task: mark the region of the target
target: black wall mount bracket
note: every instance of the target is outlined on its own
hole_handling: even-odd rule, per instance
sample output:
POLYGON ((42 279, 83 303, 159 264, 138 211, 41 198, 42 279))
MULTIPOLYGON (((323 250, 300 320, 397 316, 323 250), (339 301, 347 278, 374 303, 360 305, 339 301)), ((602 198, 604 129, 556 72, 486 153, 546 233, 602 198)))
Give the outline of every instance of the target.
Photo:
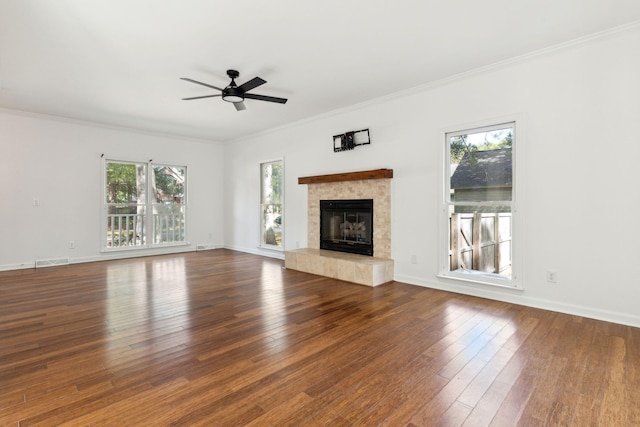
POLYGON ((367 145, 371 143, 370 138, 369 129, 364 129, 362 130, 354 131, 350 131, 343 134, 335 135, 333 137, 333 148, 334 152, 338 152, 350 150, 353 150, 356 146, 367 145))

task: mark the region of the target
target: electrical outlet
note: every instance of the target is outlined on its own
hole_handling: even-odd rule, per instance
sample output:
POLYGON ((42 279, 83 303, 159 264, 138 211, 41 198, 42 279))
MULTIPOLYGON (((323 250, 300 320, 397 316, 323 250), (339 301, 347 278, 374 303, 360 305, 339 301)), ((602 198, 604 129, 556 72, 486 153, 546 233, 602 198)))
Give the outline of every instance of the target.
POLYGON ((411 254, 411 264, 417 264, 417 255, 413 254, 412 256, 411 254))
POLYGON ((547 282, 552 283, 557 283, 557 272, 555 271, 547 271, 546 275, 547 281, 547 282))

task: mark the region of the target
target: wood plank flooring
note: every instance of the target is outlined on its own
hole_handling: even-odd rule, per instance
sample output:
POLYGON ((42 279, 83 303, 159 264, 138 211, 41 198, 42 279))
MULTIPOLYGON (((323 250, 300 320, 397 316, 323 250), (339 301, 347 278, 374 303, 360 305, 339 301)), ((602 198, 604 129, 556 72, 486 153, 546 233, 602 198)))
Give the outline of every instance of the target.
POLYGON ((445 426, 640 426, 640 329, 393 282, 374 289, 281 268, 283 261, 227 250, 208 251, 0 273, 0 425, 13 426, 445 426))

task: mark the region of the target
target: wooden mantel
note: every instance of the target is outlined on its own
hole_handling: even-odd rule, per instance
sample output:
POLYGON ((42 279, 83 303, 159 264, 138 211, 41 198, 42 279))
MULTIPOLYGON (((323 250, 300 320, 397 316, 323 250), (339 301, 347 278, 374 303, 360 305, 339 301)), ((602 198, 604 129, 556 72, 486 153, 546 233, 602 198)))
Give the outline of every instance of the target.
POLYGON ((298 177, 298 184, 314 184, 335 182, 363 180, 376 179, 393 178, 393 169, 377 169, 373 170, 341 173, 304 177, 298 177))

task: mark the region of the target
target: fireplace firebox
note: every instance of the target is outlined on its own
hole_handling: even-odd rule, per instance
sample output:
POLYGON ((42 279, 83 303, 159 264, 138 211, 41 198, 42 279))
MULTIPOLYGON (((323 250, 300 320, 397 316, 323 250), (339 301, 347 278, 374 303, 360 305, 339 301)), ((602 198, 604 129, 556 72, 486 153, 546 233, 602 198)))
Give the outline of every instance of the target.
POLYGON ((357 200, 320 200, 320 249, 330 250, 364 255, 373 256, 373 199, 359 199, 357 200))

